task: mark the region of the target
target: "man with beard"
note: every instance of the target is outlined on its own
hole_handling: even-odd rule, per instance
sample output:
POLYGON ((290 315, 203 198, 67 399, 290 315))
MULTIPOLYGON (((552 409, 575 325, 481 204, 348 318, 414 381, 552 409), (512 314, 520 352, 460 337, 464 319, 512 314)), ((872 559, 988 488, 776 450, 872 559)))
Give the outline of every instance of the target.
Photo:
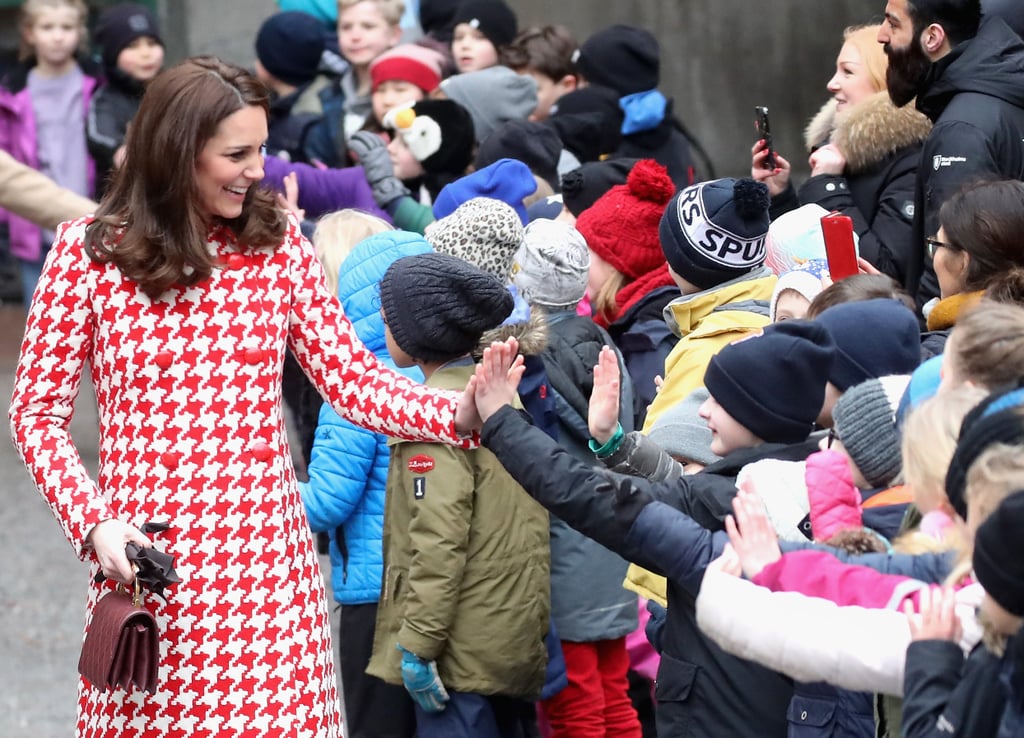
MULTIPOLYGON (((887 84, 892 103, 902 107, 916 98, 916 107, 935 123, 924 147, 916 184, 913 244, 906 286, 916 297, 919 309, 940 293, 931 259, 926 258, 925 239, 937 234, 939 207, 966 182, 981 179, 1024 179, 1024 41, 995 14, 982 15, 980 0, 889 0, 878 38, 888 56, 887 84)), ((935 256, 942 259, 943 248, 935 256)))

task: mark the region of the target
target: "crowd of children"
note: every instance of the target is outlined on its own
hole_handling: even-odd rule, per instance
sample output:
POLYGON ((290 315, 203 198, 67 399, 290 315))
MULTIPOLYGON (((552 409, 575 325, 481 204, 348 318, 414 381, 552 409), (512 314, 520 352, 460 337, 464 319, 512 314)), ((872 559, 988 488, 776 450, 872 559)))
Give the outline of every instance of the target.
MULTIPOLYGON (((340 605, 339 658, 348 737, 932 736, 1024 737, 1024 249, 1024 183, 1011 179, 969 182, 946 198, 926 246, 940 292, 924 315, 904 288, 911 269, 918 169, 949 165, 920 159, 932 127, 927 113, 893 105, 886 89, 910 63, 874 40, 897 24, 849 28, 828 88, 833 97, 807 131, 812 177, 795 188, 784 156, 767 169, 767 142, 752 142, 753 176, 720 178, 660 87, 660 48, 649 29, 614 24, 579 42, 565 26, 523 24, 505 0, 281 2, 254 38, 254 74, 270 92, 263 182, 310 236, 328 284, 363 343, 381 362, 436 390, 459 390, 478 431, 465 448, 395 439, 359 428, 308 396, 298 364, 285 365, 285 394, 293 403, 306 468, 300 491, 309 524, 326 541, 334 600, 340 605), (833 281, 819 219, 831 209, 853 217, 861 273, 833 281)), ((110 185, 135 176, 125 148, 147 87, 164 66, 164 36, 148 7, 120 2, 92 19, 83 0, 23 0, 21 14, 22 54, 0 84, 0 148, 75 193, 101 201, 110 185)), ((55 233, 5 211, 5 244, 18 262, 26 304, 31 300, 55 233)))

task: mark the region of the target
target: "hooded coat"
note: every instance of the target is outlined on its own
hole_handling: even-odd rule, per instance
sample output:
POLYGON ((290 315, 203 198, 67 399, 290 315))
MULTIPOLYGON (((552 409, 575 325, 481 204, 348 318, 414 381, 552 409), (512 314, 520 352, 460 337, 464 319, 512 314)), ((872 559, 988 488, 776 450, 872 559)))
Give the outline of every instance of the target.
POLYGON ((938 216, 941 205, 965 183, 980 178, 1024 179, 1024 42, 999 17, 984 17, 975 37, 960 44, 933 65, 917 97, 917 108, 935 124, 925 143, 916 179, 913 244, 905 285, 916 298, 919 307, 939 293, 937 280, 931 262, 925 255, 925 239, 937 233, 939 226, 938 216))

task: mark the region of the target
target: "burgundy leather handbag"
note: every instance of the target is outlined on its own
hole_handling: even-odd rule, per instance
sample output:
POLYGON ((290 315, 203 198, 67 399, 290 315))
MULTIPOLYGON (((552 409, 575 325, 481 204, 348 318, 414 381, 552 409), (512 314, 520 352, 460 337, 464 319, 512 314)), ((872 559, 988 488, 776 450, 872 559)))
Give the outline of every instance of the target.
POLYGON ((137 577, 133 596, 120 588, 105 595, 97 602, 81 653, 78 668, 79 673, 100 691, 117 687, 128 689, 132 684, 143 690, 154 694, 157 685, 159 654, 158 627, 154 615, 141 605, 141 588, 137 577))

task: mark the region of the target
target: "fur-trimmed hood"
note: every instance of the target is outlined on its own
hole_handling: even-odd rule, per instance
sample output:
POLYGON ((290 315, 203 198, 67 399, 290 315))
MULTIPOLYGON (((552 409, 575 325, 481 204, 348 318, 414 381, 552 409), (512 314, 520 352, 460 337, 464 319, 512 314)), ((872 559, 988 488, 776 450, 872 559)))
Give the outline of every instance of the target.
POLYGON ((932 127, 931 121, 911 104, 898 108, 893 105, 886 91, 882 91, 853 106, 847 111, 837 115, 835 100, 829 100, 811 120, 805 130, 805 143, 809 152, 831 140, 845 156, 849 173, 859 173, 869 169, 907 147, 924 142, 932 127))
POLYGON ((482 356, 483 348, 490 346, 493 341, 503 341, 512 336, 516 338, 519 343, 519 352, 525 355, 540 355, 547 348, 549 335, 548 322, 545 314, 541 309, 531 308, 529 319, 525 322, 503 325, 484 333, 478 346, 474 353, 474 359, 482 356))

